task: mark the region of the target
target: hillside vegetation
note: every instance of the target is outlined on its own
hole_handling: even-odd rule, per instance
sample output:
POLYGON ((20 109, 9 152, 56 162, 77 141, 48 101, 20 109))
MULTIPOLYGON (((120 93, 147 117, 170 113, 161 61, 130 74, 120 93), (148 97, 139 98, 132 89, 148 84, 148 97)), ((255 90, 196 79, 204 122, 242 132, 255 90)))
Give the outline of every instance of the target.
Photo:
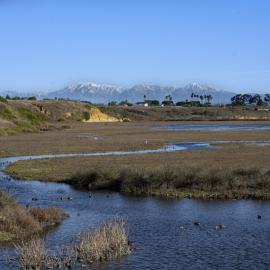
POLYGON ((270 111, 265 110, 265 111, 256 109, 251 107, 244 107, 239 106, 231 107, 192 107, 170 106, 161 107, 159 106, 152 106, 148 107, 138 106, 104 106, 99 108, 104 112, 118 118, 120 117, 125 120, 138 121, 219 121, 242 120, 270 120, 270 111))
POLYGON ((30 100, 0 100, 0 135, 8 135, 23 132, 29 132, 46 131, 52 129, 64 128, 68 126, 68 123, 77 122, 105 122, 128 121, 202 121, 249 120, 270 120, 270 112, 256 109, 249 107, 183 107, 171 106, 163 107, 155 106, 151 107, 133 106, 129 107, 121 106, 93 106, 87 103, 77 101, 57 100, 46 100, 42 101, 30 100))
POLYGON ((65 127, 63 123, 88 121, 86 122, 111 121, 118 121, 118 119, 101 112, 99 109, 93 107, 88 104, 76 101, 60 101, 48 100, 44 101, 16 100, 10 100, 6 101, 2 100, 0 103, 0 135, 8 135, 23 132, 29 132, 46 131, 52 129, 61 128, 65 127))

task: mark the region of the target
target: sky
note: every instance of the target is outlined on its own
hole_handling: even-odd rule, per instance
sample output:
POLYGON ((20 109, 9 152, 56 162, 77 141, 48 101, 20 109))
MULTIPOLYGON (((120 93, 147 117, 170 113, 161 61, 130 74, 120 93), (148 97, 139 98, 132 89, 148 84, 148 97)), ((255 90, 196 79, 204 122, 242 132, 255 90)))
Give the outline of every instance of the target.
POLYGON ((270 92, 270 1, 264 0, 107 0, 0 0, 0 90, 33 91, 48 91, 60 89, 69 84, 81 81, 89 81, 127 86, 142 83, 181 86, 194 81, 206 84, 224 90, 248 92, 270 92))

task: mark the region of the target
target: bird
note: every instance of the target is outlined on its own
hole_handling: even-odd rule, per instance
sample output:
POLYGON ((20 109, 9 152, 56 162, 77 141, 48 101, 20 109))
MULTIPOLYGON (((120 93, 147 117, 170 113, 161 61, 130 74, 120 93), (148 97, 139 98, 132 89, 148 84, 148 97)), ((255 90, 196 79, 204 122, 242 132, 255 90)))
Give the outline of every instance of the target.
POLYGON ((260 219, 263 217, 261 215, 257 215, 257 218, 260 219))
POLYGON ((200 222, 196 221, 195 221, 192 223, 196 226, 199 226, 200 224, 200 222))
POLYGON ((225 227, 225 225, 221 224, 219 224, 215 226, 216 230, 219 229, 224 229, 225 227))

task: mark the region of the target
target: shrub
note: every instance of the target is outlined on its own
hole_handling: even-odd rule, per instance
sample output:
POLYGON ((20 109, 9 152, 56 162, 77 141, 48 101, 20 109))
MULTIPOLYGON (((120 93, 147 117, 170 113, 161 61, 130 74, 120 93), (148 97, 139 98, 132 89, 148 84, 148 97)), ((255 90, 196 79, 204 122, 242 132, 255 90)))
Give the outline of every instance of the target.
POLYGON ((84 111, 83 114, 83 118, 85 121, 89 121, 90 119, 90 113, 88 111, 84 111))

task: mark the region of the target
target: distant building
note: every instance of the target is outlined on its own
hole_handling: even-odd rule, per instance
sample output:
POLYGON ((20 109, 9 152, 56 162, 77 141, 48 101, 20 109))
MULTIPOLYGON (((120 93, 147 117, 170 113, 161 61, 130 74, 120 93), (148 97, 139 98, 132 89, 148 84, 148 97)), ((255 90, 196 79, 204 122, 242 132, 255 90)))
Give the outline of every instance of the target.
POLYGON ((147 107, 150 105, 146 102, 137 102, 136 105, 141 106, 147 107))

